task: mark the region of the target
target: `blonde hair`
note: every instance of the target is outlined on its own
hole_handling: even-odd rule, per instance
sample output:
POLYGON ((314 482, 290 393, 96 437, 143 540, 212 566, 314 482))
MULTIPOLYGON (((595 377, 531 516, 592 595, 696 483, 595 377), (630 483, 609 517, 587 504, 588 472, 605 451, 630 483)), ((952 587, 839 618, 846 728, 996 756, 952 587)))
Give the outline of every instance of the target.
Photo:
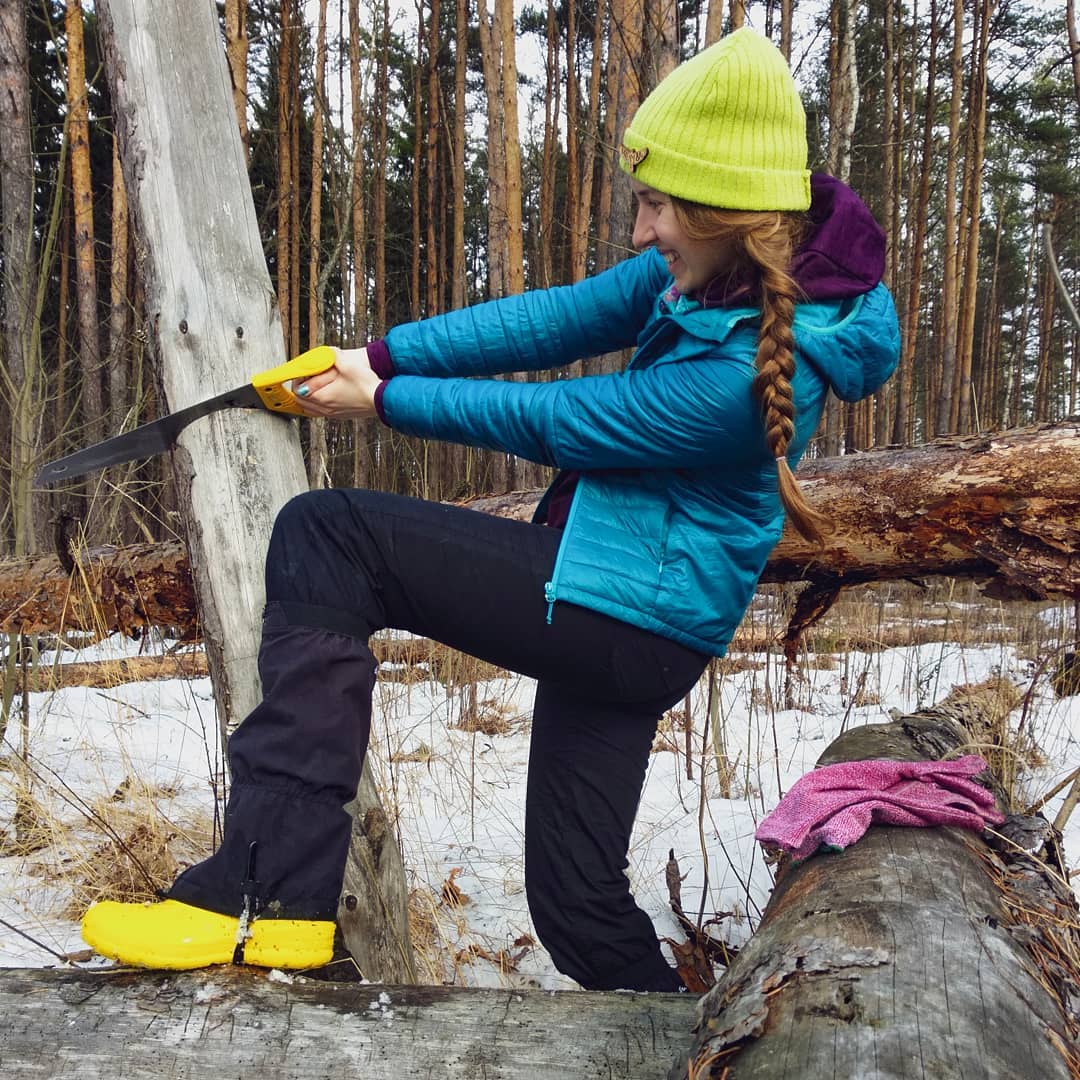
POLYGON ((756 284, 762 310, 752 389, 761 406, 767 443, 777 462, 779 493, 785 511, 794 528, 808 541, 819 544, 832 529, 831 520, 808 504, 785 456, 795 435, 795 410, 791 382, 795 369, 793 322, 799 287, 789 272, 792 256, 805 225, 802 214, 777 211, 733 211, 671 198, 679 226, 692 240, 711 240, 729 249, 731 280, 756 284))

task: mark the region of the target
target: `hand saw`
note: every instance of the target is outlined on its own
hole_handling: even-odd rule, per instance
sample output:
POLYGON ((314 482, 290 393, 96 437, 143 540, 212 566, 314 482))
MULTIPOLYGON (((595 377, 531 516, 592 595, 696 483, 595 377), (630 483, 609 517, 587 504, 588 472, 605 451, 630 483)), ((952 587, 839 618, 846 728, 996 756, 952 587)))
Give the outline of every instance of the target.
POLYGON ((154 456, 168 450, 185 427, 194 421, 220 410, 230 408, 259 408, 291 415, 303 415, 299 400, 285 384, 321 373, 335 365, 336 353, 331 346, 319 346, 283 364, 257 374, 246 384, 56 460, 44 466, 35 478, 35 485, 48 485, 82 476, 113 465, 154 456))

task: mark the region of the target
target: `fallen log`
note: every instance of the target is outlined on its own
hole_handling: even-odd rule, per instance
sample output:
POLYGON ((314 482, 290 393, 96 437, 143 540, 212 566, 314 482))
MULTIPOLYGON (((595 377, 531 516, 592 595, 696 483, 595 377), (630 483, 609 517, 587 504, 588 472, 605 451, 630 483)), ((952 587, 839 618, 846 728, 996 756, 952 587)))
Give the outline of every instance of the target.
MULTIPOLYGON (((689 1056, 677 1062, 669 1077, 699 1080, 803 1080, 808 1077, 880 1080, 930 1076, 943 1080, 1000 1080, 1003 1076, 1060 1080, 1080 1074, 1074 1001, 1080 940, 1076 902, 1062 872, 1055 874, 1031 853, 1053 834, 1041 820, 1011 818, 997 830, 996 850, 983 836, 960 829, 875 827, 842 853, 818 854, 797 865, 782 861, 773 893, 756 933, 704 999, 689 1056)), ((985 724, 986 702, 975 695, 956 694, 941 705, 890 723, 857 728, 840 736, 826 750, 818 764, 885 757, 906 760, 939 759, 973 742, 962 724, 985 724)))
MULTIPOLYGON (((805 461, 798 472, 810 501, 836 523, 836 530, 820 551, 787 529, 761 578, 764 583, 807 581, 828 592, 857 583, 939 575, 980 580, 989 595, 1016 598, 1080 597, 1080 420, 971 437, 949 437, 915 448, 876 450, 844 457, 805 461)), ((183 638, 199 637, 198 618, 186 550, 176 542, 80 552, 70 573, 56 555, 0 563, 0 632, 25 634, 80 629, 138 634, 146 626, 173 627, 183 638)), ((527 519, 539 493, 520 492, 470 502, 479 510, 527 519)))
POLYGON ((72 1080, 161 1080, 168 1077, 247 1076, 263 1079, 398 1080, 403 1077, 473 1080, 485 1076, 511 1080, 564 1080, 567 1076, 651 1080, 663 1074, 692 1023, 694 1000, 687 995, 485 990, 438 987, 396 987, 271 976, 253 969, 220 968, 188 973, 0 969, 0 1059, 5 1079, 62 1076, 72 1080))

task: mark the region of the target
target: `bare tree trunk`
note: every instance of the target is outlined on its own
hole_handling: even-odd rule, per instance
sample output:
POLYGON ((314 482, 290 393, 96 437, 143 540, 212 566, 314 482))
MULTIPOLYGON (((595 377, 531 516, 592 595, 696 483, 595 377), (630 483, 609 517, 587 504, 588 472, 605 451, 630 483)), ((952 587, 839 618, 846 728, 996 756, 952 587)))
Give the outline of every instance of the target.
MULTIPOLYGON (((316 37, 316 65, 312 125, 311 186, 309 218, 308 313, 308 347, 312 348, 323 342, 325 337, 320 305, 320 290, 319 285, 322 223, 322 194, 324 167, 324 116, 326 96, 326 26, 327 0, 319 0, 316 37)), ((308 478, 310 488, 326 487, 328 476, 328 451, 325 418, 313 418, 309 422, 308 478)))
POLYGON ((0 433, 10 452, 6 490, 11 517, 11 539, 16 556, 34 551, 33 504, 30 492, 32 466, 40 435, 34 420, 42 411, 37 321, 37 247, 34 237, 34 166, 31 129, 27 8, 23 3, 0 4, 0 155, 0 274, 0 307, 3 311, 2 344, 3 373, 0 377, 0 400, 5 408, 0 433))
POLYGON ((108 369, 110 385, 110 432, 120 432, 129 403, 128 373, 129 369, 127 350, 131 311, 128 293, 129 220, 129 208, 115 134, 113 138, 113 172, 111 218, 112 222, 112 237, 110 267, 109 356, 108 369))
POLYGON ((603 70, 603 30, 605 14, 605 0, 597 0, 594 16, 594 28, 588 98, 581 149, 581 160, 580 197, 577 204, 578 213, 575 225, 578 235, 577 251, 579 260, 571 265, 571 281, 582 280, 586 275, 589 250, 588 232, 592 214, 593 181, 596 161, 600 119, 600 93, 603 70))
POLYGON ((70 219, 71 209, 67 186, 61 179, 60 232, 60 246, 58 271, 57 322, 57 350, 54 413, 54 429, 58 437, 64 432, 70 420, 69 385, 68 379, 70 364, 68 317, 70 302, 71 252, 73 230, 70 219))
POLYGON ((1077 5, 1076 0, 1066 0, 1066 26, 1073 79, 1074 94, 1078 107, 1080 107, 1080 29, 1077 22, 1077 5))
POLYGON ((579 150, 580 146, 580 126, 579 87, 577 64, 577 0, 568 0, 565 6, 566 22, 566 187, 564 216, 569 233, 568 265, 573 276, 575 266, 584 261, 584 255, 580 250, 582 238, 577 228, 581 212, 579 206, 581 191, 579 150))
POLYGON ((250 135, 247 118, 247 64, 249 44, 246 22, 247 0, 225 0, 225 17, 226 49, 232 86, 234 106, 241 135, 246 161, 250 155, 250 135))
MULTIPOLYGON (((422 153, 423 109, 420 59, 419 54, 413 67, 414 125, 412 171, 410 186, 411 216, 410 308, 411 318, 415 321, 421 317, 421 223, 420 206, 422 153)), ((423 36, 422 4, 418 4, 417 47, 418 53, 423 36)))
POLYGON ((288 190, 291 204, 289 218, 290 223, 289 246, 289 321, 288 351, 290 356, 299 355, 301 348, 301 241, 302 214, 300 205, 301 177, 300 133, 303 123, 299 68, 302 37, 305 25, 300 9, 300 0, 292 0, 290 23, 292 30, 287 39, 289 47, 289 137, 290 141, 289 160, 290 170, 288 190))
POLYGON ((383 0, 382 17, 379 28, 378 55, 376 76, 375 127, 373 194, 374 198, 373 213, 374 279, 375 294, 374 313, 374 333, 381 336, 387 329, 386 262, 386 229, 387 207, 385 185, 385 160, 387 149, 387 118, 389 95, 389 57, 390 21, 389 0, 383 0))
MULTIPOLYGON (((597 210, 597 269, 606 269, 621 260, 631 251, 630 242, 633 224, 633 209, 629 177, 617 166, 615 152, 621 135, 648 89, 642 81, 644 23, 642 5, 633 0, 611 0, 608 59, 606 77, 607 99, 603 144, 605 148, 600 186, 600 198, 597 210)), ((615 370, 624 367, 626 356, 623 352, 587 360, 582 368, 589 374, 615 370)))
POLYGON ((93 192, 91 169, 83 16, 80 0, 67 0, 65 25, 68 39, 68 70, 69 126, 75 237, 76 286, 79 330, 79 362, 84 442, 91 443, 104 437, 104 409, 102 387, 102 361, 100 345, 94 241, 93 192))
POLYGON ((546 289, 555 283, 554 275, 556 159, 559 142, 558 124, 561 79, 560 68, 559 28, 556 16, 554 0, 548 0, 546 12, 546 44, 544 105, 545 113, 538 211, 537 243, 539 268, 537 285, 546 289))
MULTIPOLYGON (((267 270, 230 95, 226 60, 219 44, 216 6, 210 0, 178 6, 168 0, 97 0, 121 155, 144 254, 142 268, 149 327, 160 358, 163 405, 173 411, 231 387, 283 354, 283 339, 267 270), (168 65, 157 63, 161 49, 183 39, 168 65)), ((222 412, 186 428, 172 457, 219 721, 224 730, 255 707, 260 697, 256 663, 264 590, 262 569, 273 519, 284 502, 307 487, 295 426, 259 410, 222 412)), ((367 914, 373 936, 392 926, 396 937, 407 940, 407 912, 399 903, 406 890, 395 844, 388 844, 379 862, 384 906, 367 914)), ((356 800, 358 830, 369 812, 383 813, 367 769, 356 800)), ((372 966, 369 978, 409 979, 408 967, 389 955, 385 967, 372 966)))
POLYGON ((511 294, 524 292, 524 265, 521 162, 518 115, 516 41, 513 0, 494 0, 502 36, 501 53, 502 109, 506 167, 507 265, 506 290, 511 294))
POLYGON ((956 189, 961 139, 961 108, 963 97, 963 29, 964 13, 962 0, 953 0, 953 43, 951 59, 951 76, 949 126, 944 193, 944 261, 941 304, 942 343, 941 352, 941 380, 938 392, 934 432, 942 434, 950 429, 953 382, 956 372, 959 312, 959 268, 957 193, 956 189))
MULTIPOLYGON (((856 0, 838 0, 830 7, 830 23, 829 132, 827 154, 828 172, 845 182, 850 178, 852 137, 855 129, 859 103, 859 89, 855 42, 856 0)), ((826 406, 824 422, 825 438, 824 453, 829 456, 837 455, 844 444, 844 409, 831 393, 826 406)), ((849 424, 847 449, 852 449, 852 432, 849 424)))
POLYGON ((908 285, 902 315, 901 353, 897 378, 895 417, 892 438, 894 443, 909 444, 914 440, 914 418, 912 405, 914 361, 921 311, 921 287, 929 204, 933 149, 933 128, 936 103, 936 86, 938 23, 937 0, 931 0, 927 71, 926 98, 923 127, 918 196, 912 214, 914 221, 910 251, 908 285))
POLYGON ((429 0, 430 10, 428 31, 426 145, 426 242, 425 246, 426 288, 425 316, 429 317, 439 313, 441 307, 439 281, 442 269, 437 232, 437 221, 443 209, 438 198, 439 178, 439 135, 441 123, 440 110, 440 90, 438 64, 441 44, 440 27, 440 0, 429 0))
POLYGON ((289 323, 292 307, 290 294, 291 274, 290 262, 291 214, 293 203, 291 188, 292 178, 291 153, 292 146, 290 116, 289 111, 292 101, 289 90, 291 79, 292 0, 279 0, 280 24, 277 61, 277 226, 275 238, 277 264, 276 269, 277 296, 286 351, 291 351, 292 328, 289 323))
POLYGON ((978 36, 973 48, 971 87, 972 106, 969 112, 967 129, 969 134, 968 197, 964 205, 967 222, 966 247, 964 254, 964 301, 961 307, 958 349, 957 410, 957 432, 964 433, 972 430, 972 374, 976 304, 978 293, 981 202, 987 114, 987 72, 990 24, 996 10, 996 2, 992 1, 977 7, 978 36))
POLYGON ((720 39, 722 33, 724 16, 727 5, 725 0, 708 0, 704 46, 708 47, 720 39))
POLYGON ((468 34, 468 0, 455 0, 455 96, 452 156, 453 207, 451 270, 451 309, 458 310, 466 305, 465 237, 465 199, 466 115, 467 108, 466 88, 468 34))
POLYGON ((779 49, 790 65, 793 33, 793 16, 794 0, 780 0, 781 16, 780 42, 779 49))
MULTIPOLYGON (((353 248, 354 302, 354 330, 356 343, 365 343, 368 338, 367 254, 367 212, 364 183, 364 146, 365 116, 360 47, 361 31, 358 0, 349 0, 349 56, 351 99, 351 117, 353 138, 351 203, 353 248)), ((382 211, 385 224, 385 192, 382 192, 382 211)), ((385 247, 383 247, 383 276, 385 280, 385 247)), ((383 152, 385 152, 385 127, 383 130, 383 152)), ((385 320, 385 292, 383 298, 385 320)))
MULTIPOLYGON (((691 1075, 702 1080, 789 1080, 811 1076, 896 1078, 916 1074, 923 1076, 1068 1080, 1069 1023, 1051 989, 1052 977, 1034 942, 1063 925, 1062 942, 1074 950, 1075 899, 1045 883, 1049 875, 1042 863, 1006 841, 994 853, 983 835, 960 829, 875 826, 842 853, 818 854, 798 864, 783 862, 760 927, 700 1004, 701 1016, 691 1055, 691 1075)), ((996 718, 979 692, 964 688, 939 705, 893 722, 855 728, 835 740, 818 760, 818 766, 866 759, 934 760, 960 753, 974 741, 966 727, 988 731, 996 718)))

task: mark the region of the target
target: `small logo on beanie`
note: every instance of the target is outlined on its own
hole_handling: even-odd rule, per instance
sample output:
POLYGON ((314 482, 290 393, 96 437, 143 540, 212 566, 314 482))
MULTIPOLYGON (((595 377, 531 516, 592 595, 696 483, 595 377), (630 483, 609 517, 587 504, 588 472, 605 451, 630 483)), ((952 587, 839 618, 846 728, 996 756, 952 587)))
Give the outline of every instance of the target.
POLYGON ((623 144, 619 148, 619 153, 622 165, 629 172, 633 173, 636 169, 646 158, 649 152, 648 148, 632 149, 623 144))

